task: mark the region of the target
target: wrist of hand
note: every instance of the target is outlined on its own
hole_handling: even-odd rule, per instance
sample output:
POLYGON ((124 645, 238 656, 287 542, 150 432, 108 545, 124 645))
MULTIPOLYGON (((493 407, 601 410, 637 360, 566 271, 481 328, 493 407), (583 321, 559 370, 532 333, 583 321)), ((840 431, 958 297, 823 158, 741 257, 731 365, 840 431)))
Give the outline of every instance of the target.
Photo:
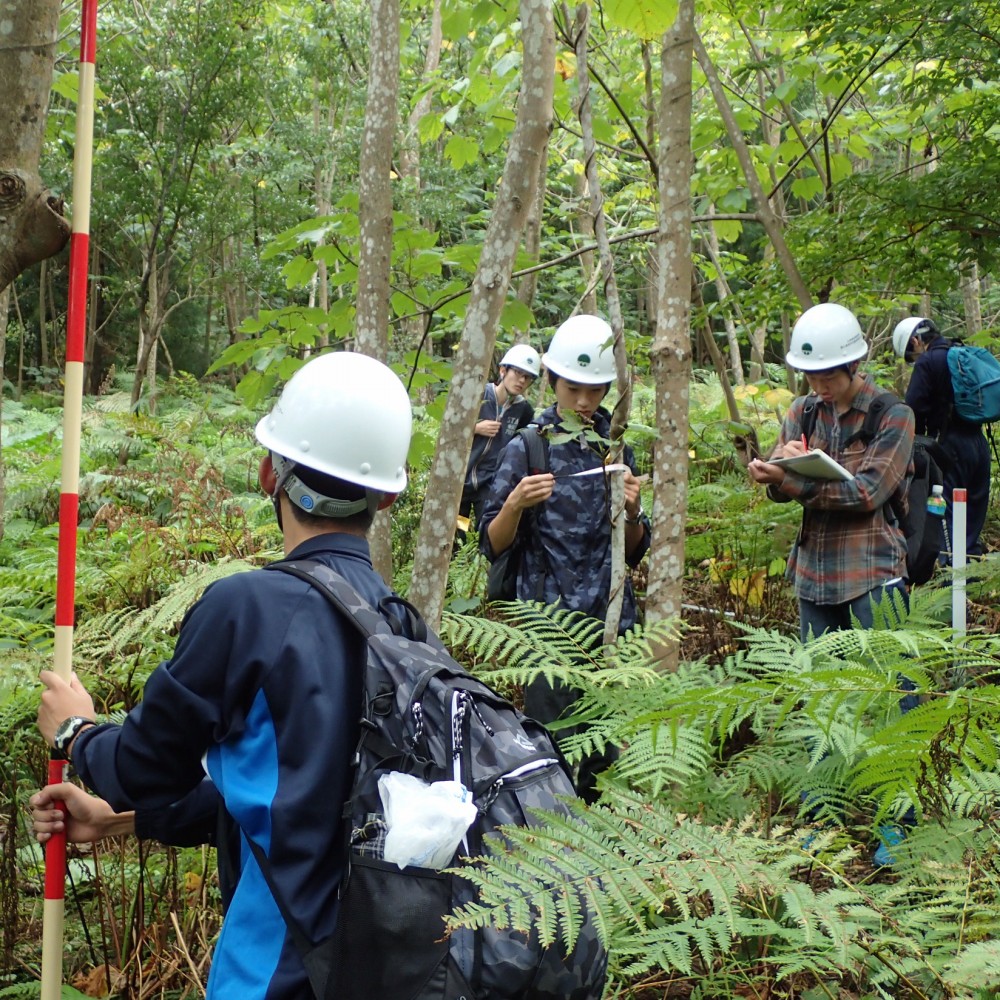
POLYGON ((66 749, 66 756, 68 760, 72 760, 73 751, 80 735, 96 725, 95 723, 89 723, 82 726, 69 743, 66 749))
POLYGON ((644 512, 641 503, 640 503, 632 515, 626 507, 625 513, 625 523, 631 525, 639 524, 643 516, 644 512))

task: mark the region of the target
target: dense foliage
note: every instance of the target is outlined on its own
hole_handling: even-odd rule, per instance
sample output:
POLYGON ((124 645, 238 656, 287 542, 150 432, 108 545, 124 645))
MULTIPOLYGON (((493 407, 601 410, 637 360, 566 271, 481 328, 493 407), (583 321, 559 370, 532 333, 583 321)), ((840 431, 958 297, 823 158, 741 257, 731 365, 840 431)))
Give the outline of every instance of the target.
MULTIPOLYGON (((479 868, 484 904, 460 919, 526 921, 533 900, 545 935, 572 934, 573 905, 527 874, 576 846, 560 875, 590 892, 613 950, 613 990, 630 997, 985 998, 997 990, 997 621, 991 564, 976 568, 967 640, 950 634, 947 577, 918 592, 904 620, 802 646, 791 636, 795 612, 783 574, 798 510, 771 504, 747 482, 733 439, 755 434, 766 449, 793 394, 780 357, 796 309, 786 262, 765 232, 706 72, 718 74, 794 264, 814 299, 838 299, 859 311, 873 346, 868 364, 888 387, 904 376, 887 358, 886 335, 903 312, 931 310, 944 330, 992 341, 997 331, 998 10, 994 3, 837 2, 776 7, 699 3, 696 26, 708 60, 693 68, 694 313, 683 622, 637 631, 602 652, 594 624, 530 608, 484 609, 484 565, 472 537, 452 560, 444 632, 458 655, 512 694, 538 669, 585 687, 584 733, 565 742, 571 757, 606 739, 626 747, 598 809, 517 839, 516 855, 479 868), (912 811, 915 823, 888 870, 869 861, 880 829, 912 811), (656 649, 678 629, 683 656, 677 673, 656 672, 656 649), (901 676, 917 684, 921 707, 900 715, 901 676)), ((351 343, 358 269, 358 180, 368 41, 367 5, 353 0, 110 0, 101 4, 90 331, 83 435, 75 661, 108 714, 129 709, 172 642, 184 610, 213 578, 265 562, 281 549, 270 506, 256 488, 257 453, 249 430, 266 397, 315 346, 351 343), (152 335, 161 348, 150 371, 134 372, 139 344, 152 335)), ((398 154, 391 165, 394 191, 390 359, 409 384, 418 419, 411 486, 394 507, 395 584, 405 591, 454 350, 510 134, 520 73, 518 4, 441 0, 441 46, 432 64, 435 5, 406 0, 403 12, 398 154)), ((51 659, 67 259, 26 272, 12 287, 4 358, 3 449, 6 491, 0 547, 0 811, 1 997, 37 995, 40 857, 27 828, 25 799, 44 777, 44 753, 34 729, 37 672, 51 659)), ((67 934, 67 978, 87 995, 199 996, 220 918, 212 852, 108 844, 73 852, 67 934)), ((646 471, 656 442, 656 391, 648 365, 655 274, 657 41, 675 8, 658 0, 606 0, 594 6, 590 63, 598 166, 636 386, 627 436, 646 471)), ((536 251, 521 253, 499 339, 544 341, 546 331, 580 305, 601 310, 584 173, 571 11, 559 5, 555 110, 536 251)), ((42 172, 53 188, 69 191, 76 95, 74 9, 65 8, 42 172)))
MULTIPOLYGON (((718 396, 709 379, 692 412, 701 448, 708 448, 691 520, 689 579, 692 606, 683 629, 686 660, 675 675, 655 671, 655 650, 667 627, 631 633, 607 656, 598 649, 599 625, 517 605, 487 616, 479 614, 484 570, 471 542, 454 559, 445 635, 458 655, 516 698, 519 685, 539 669, 585 688, 586 731, 563 745, 570 757, 605 739, 626 746, 603 803, 582 825, 548 822, 543 832, 519 838, 520 858, 482 869, 483 905, 462 919, 527 919, 530 899, 540 907, 546 934, 565 934, 573 925, 565 894, 551 900, 529 874, 567 843, 577 848, 563 876, 589 885, 613 950, 615 983, 627 996, 723 997, 770 990, 789 996, 969 997, 997 980, 995 829, 998 646, 991 629, 974 631, 959 655, 945 627, 950 591, 928 587, 901 628, 837 634, 805 648, 788 635, 791 607, 778 565, 785 550, 785 527, 708 444, 718 396), (890 871, 873 870, 869 859, 880 827, 913 806, 918 819, 890 871), (925 699, 920 710, 899 715, 900 674, 915 680, 925 699)), ((148 673, 169 650, 183 611, 210 581, 275 556, 280 543, 268 503, 255 488, 249 414, 229 389, 214 387, 209 400, 186 378, 167 386, 157 416, 127 413, 125 387, 90 402, 85 419, 76 663, 107 713, 134 705, 148 673), (131 450, 127 467, 112 474, 127 431, 131 450)), ((18 510, 0 547, 3 585, 0 709, 9 739, 0 753, 6 822, 3 891, 9 995, 30 995, 38 961, 40 856, 28 833, 23 802, 44 775, 44 751, 34 730, 35 672, 49 664, 53 597, 56 407, 7 404, 8 489, 18 510)), ((108 987, 136 997, 197 995, 218 926, 218 894, 211 851, 109 844, 73 852, 66 947, 68 980, 92 996, 108 987)), ((397 564, 404 567, 420 502, 402 503, 396 513, 397 564)), ((989 601, 993 582, 974 584, 977 601, 989 601)), ((993 624, 982 602, 974 619, 993 624)))

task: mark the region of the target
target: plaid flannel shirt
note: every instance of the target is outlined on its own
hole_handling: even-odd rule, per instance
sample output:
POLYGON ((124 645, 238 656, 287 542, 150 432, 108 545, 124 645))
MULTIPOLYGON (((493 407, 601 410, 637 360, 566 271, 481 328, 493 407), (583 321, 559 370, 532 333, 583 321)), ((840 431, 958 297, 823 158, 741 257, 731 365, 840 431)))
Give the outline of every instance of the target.
MULTIPOLYGON (((797 501, 803 506, 803 521, 788 562, 786 576, 793 581, 796 597, 822 605, 841 604, 906 574, 906 542, 886 504, 897 491, 904 494, 913 470, 911 457, 914 435, 914 414, 909 407, 901 403, 886 410, 874 439, 867 446, 860 440, 844 445, 861 428, 870 404, 880 391, 868 374, 847 412, 838 416, 832 403, 817 402, 815 426, 808 445, 826 452, 856 476, 852 481, 813 480, 788 471, 780 490, 769 486, 768 495, 777 502, 797 501)), ((794 400, 781 427, 778 445, 802 438, 801 418, 807 396, 794 400)))

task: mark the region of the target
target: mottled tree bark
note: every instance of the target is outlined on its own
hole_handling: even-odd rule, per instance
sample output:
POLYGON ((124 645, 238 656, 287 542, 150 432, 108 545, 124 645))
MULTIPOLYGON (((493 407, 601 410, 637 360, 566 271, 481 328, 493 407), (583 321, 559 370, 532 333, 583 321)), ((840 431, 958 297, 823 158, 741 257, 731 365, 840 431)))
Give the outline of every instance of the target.
MULTIPOLYGON (((691 360, 690 315, 692 268, 690 179, 692 170, 691 133, 691 108, 692 52, 694 29, 694 0, 681 0, 675 24, 664 36, 661 57, 662 86, 660 107, 659 172, 659 230, 657 238, 657 312, 651 360, 656 390, 656 417, 659 439, 654 454, 653 477, 654 486, 653 539, 647 594, 646 622, 681 618, 687 495, 689 381, 691 360)), ((677 669, 680 644, 670 641, 659 649, 662 669, 677 669)))
MULTIPOLYGON (((355 344, 358 351, 384 361, 388 359, 389 287, 392 242, 392 196, 390 172, 397 119, 400 50, 399 45, 400 16, 398 0, 371 0, 370 13, 368 84, 359 173, 359 254, 355 330, 355 344)), ((374 567, 387 581, 392 582, 392 556, 389 515, 384 512, 377 515, 369 536, 374 567)))
POLYGON ((555 57, 554 27, 549 0, 521 0, 522 80, 518 98, 516 122, 470 295, 462 337, 455 357, 452 380, 427 489, 414 555, 414 572, 408 596, 420 608, 432 628, 440 623, 458 507, 483 384, 495 343, 497 326, 505 300, 519 242, 536 191, 539 157, 544 155, 551 122, 555 57))
POLYGON ((24 270, 60 251, 69 239, 69 226, 62 214, 62 201, 46 189, 38 175, 38 171, 55 56, 56 36, 60 6, 59 0, 5 0, 0 18, 0 147, 0 292, 24 270))

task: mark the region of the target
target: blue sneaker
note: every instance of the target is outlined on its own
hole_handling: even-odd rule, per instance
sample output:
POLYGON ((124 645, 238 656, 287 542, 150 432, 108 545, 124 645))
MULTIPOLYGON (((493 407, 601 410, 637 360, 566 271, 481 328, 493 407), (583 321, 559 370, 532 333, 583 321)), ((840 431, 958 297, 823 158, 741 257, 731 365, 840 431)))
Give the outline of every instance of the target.
POLYGON ((877 867, 890 867, 894 865, 897 859, 892 850, 904 841, 906 836, 905 831, 899 826, 892 824, 880 826, 876 832, 881 842, 872 857, 873 864, 877 867))

